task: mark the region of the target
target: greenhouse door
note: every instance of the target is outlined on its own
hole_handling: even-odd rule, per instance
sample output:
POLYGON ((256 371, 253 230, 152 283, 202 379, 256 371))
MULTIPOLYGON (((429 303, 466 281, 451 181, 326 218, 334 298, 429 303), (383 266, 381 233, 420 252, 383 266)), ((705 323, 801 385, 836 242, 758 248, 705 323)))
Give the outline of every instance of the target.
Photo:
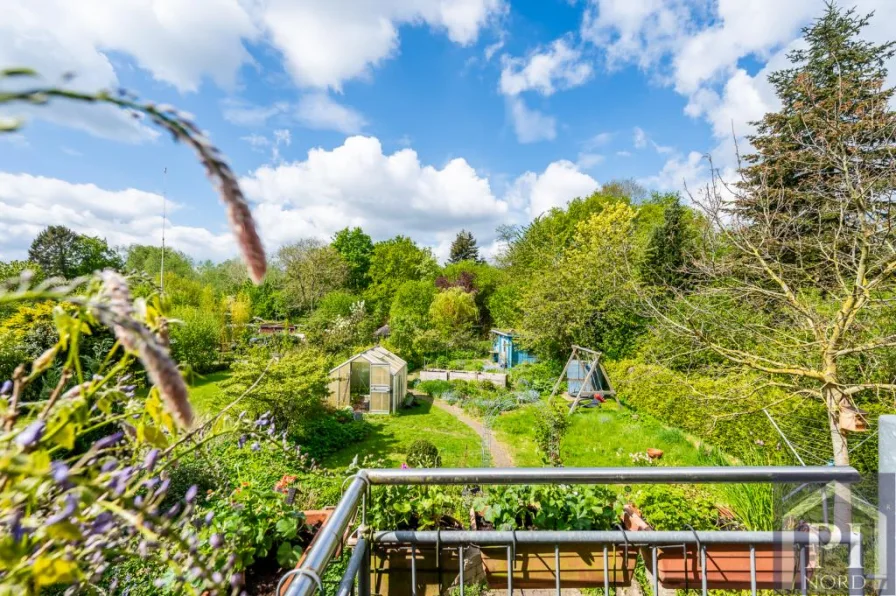
POLYGON ((392 413, 392 394, 390 380, 390 369, 387 364, 370 366, 370 412, 387 413, 392 413))

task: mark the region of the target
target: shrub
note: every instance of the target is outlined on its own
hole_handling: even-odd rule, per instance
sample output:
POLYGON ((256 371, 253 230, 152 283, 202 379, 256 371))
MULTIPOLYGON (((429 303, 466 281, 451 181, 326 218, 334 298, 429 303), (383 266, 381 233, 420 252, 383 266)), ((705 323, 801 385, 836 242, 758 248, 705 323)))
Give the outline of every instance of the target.
POLYGON ((180 324, 171 324, 170 329, 170 343, 172 356, 182 365, 186 366, 194 373, 206 373, 212 371, 218 358, 221 335, 223 328, 222 321, 212 313, 198 308, 188 307, 180 307, 173 312, 174 319, 180 320, 180 324))
POLYGON ((553 361, 541 361, 532 363, 525 363, 515 366, 510 372, 510 380, 511 384, 514 388, 525 389, 533 389, 544 395, 550 393, 562 369, 560 367, 559 362, 553 361))
POLYGON ((429 380, 419 382, 416 388, 432 397, 439 397, 453 388, 452 384, 450 382, 442 380, 429 380))
POLYGON ((299 427, 298 432, 292 434, 291 438, 302 446, 302 451, 314 460, 319 462, 325 457, 347 446, 364 440, 370 432, 371 426, 366 420, 354 420, 353 415, 340 411, 318 416, 307 421, 299 427))
POLYGON ((301 426, 309 422, 324 412, 324 399, 328 394, 328 363, 323 354, 311 348, 294 349, 276 356, 264 346, 251 349, 244 359, 234 363, 232 367, 233 374, 222 386, 222 403, 227 403, 245 394, 241 402, 243 409, 256 416, 269 411, 278 430, 286 430, 292 433, 301 432, 301 426))
POLYGON ((441 467, 441 458, 438 448, 432 443, 426 440, 416 440, 409 448, 407 454, 407 462, 411 467, 422 468, 434 468, 441 467))

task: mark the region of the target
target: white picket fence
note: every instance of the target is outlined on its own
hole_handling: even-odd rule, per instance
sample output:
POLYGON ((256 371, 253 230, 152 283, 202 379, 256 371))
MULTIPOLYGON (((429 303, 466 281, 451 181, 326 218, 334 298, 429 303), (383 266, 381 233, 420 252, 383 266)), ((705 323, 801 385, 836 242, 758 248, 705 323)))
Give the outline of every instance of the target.
POLYGON ((420 381, 437 380, 442 380, 446 381, 453 380, 478 381, 489 381, 499 386, 506 387, 507 381, 507 375, 503 373, 468 371, 459 371, 435 369, 425 369, 420 372, 420 381))

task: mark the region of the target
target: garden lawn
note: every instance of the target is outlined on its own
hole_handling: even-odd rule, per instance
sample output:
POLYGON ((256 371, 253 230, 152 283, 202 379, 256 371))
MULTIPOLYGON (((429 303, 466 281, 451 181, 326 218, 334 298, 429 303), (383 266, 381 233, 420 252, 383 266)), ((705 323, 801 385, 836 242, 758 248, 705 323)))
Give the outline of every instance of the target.
POLYGON ((366 415, 365 419, 374 427, 366 439, 343 449, 324 460, 323 466, 332 469, 347 467, 358 454, 359 461, 367 455, 385 460, 383 465, 396 467, 405 461, 407 450, 415 440, 426 439, 438 447, 442 460, 442 467, 476 467, 482 465, 481 440, 475 432, 448 413, 420 400, 417 405, 392 415, 366 415))
POLYGON ((209 405, 214 402, 214 397, 218 395, 221 391, 220 385, 230 377, 230 371, 221 371, 206 374, 201 377, 197 376, 195 381, 189 388, 190 402, 200 416, 206 415, 212 412, 213 408, 209 405))
MULTIPOLYGON (((619 467, 635 465, 631 453, 645 453, 648 448, 660 449, 665 452, 660 465, 675 466, 691 466, 700 465, 700 451, 682 431, 665 427, 656 420, 621 407, 614 400, 609 400, 600 408, 579 408, 572 416, 571 423, 561 445, 561 452, 564 466, 599 467, 619 467)), ((539 408, 535 405, 500 415, 494 422, 496 437, 509 448, 516 465, 522 467, 543 465, 534 442, 534 425, 539 408)))

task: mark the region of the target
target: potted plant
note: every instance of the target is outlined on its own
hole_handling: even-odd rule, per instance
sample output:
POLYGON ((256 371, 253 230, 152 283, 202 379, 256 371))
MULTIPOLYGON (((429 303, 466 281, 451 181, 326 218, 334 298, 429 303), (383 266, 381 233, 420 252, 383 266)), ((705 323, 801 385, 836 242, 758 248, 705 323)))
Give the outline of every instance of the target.
MULTIPOLYGON (((800 559, 798 547, 784 544, 747 544, 714 544, 705 548, 705 567, 696 544, 686 544, 679 546, 657 548, 657 563, 655 571, 662 587, 672 589, 694 589, 702 586, 705 577, 707 589, 741 590, 751 588, 751 558, 755 557, 755 577, 757 589, 791 589, 800 582, 800 559)), ((633 530, 669 530, 692 527, 698 530, 712 530, 732 523, 712 502, 699 494, 665 489, 661 494, 654 490, 643 491, 638 495, 644 513, 632 504, 626 506, 626 527, 633 530)), ((642 555, 649 572, 654 573, 652 554, 646 548, 642 555)), ((811 575, 814 565, 814 556, 807 559, 807 573, 811 575)))
MULTIPOLYGON (((411 593, 412 581, 416 576, 416 593, 420 596, 440 594, 459 580, 459 549, 452 547, 417 547, 377 545, 371 551, 371 586, 374 593, 404 595, 411 593)), ((371 505, 368 511, 369 523, 372 529, 419 530, 460 530, 464 527, 452 514, 460 494, 452 494, 454 488, 431 486, 390 486, 377 488, 372 495, 371 505)), ((464 581, 478 581, 482 568, 477 549, 469 548, 464 551, 464 581)))
MULTIPOLYGON (((480 529, 515 530, 610 530, 619 518, 616 497, 611 491, 601 487, 546 486, 502 487, 477 500, 473 515, 475 528, 480 529)), ((599 588, 608 583, 613 586, 628 586, 633 579, 638 552, 623 545, 612 545, 608 548, 606 570, 604 566, 603 548, 592 544, 561 544, 559 548, 559 571, 561 588, 599 588)), ((527 544, 516 546, 512 554, 512 568, 509 569, 507 547, 481 547, 481 557, 488 586, 498 589, 507 587, 508 572, 512 572, 514 587, 524 589, 555 588, 558 572, 554 545, 536 545, 527 544)))

